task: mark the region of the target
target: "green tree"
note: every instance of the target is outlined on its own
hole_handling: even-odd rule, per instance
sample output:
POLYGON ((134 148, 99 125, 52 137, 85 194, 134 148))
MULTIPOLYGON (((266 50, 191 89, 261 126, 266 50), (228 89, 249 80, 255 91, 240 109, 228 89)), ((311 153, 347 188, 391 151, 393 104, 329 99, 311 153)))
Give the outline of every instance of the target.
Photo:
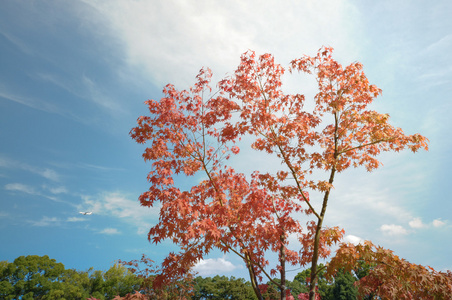
POLYGON ((139 290, 141 283, 141 279, 136 276, 124 266, 120 264, 114 264, 110 269, 105 272, 103 276, 104 278, 104 290, 106 299, 113 299, 116 295, 123 296, 129 293, 133 293, 135 290, 139 290))
POLYGON ((241 278, 230 277, 222 276, 218 276, 204 278, 199 276, 194 279, 193 284, 194 294, 192 297, 193 300, 208 299, 222 299, 241 300, 256 299, 255 295, 250 283, 241 278))
MULTIPOLYGON (((325 275, 326 271, 325 266, 326 265, 320 264, 317 267, 318 272, 317 277, 317 284, 318 292, 322 299, 327 299, 328 295, 330 294, 331 286, 330 282, 326 279, 325 275)), ((294 278, 294 282, 299 282, 303 288, 302 287, 301 293, 309 293, 309 288, 311 277, 311 268, 308 268, 297 274, 294 278)), ((294 297, 298 296, 300 293, 295 296, 294 297)))
POLYGON ((8 269, 9 263, 6 261, 0 261, 0 298, 3 299, 12 299, 12 295, 14 291, 14 288, 12 284, 7 280, 8 276, 9 268, 8 269))
POLYGON ((51 259, 47 256, 42 256, 33 255, 29 256, 22 256, 17 258, 11 263, 4 261, 0 262, 0 299, 44 299, 48 300, 57 299, 61 300, 68 299, 86 299, 89 295, 89 291, 90 281, 87 272, 81 272, 71 269, 65 270, 63 263, 57 263, 55 259, 51 259))
POLYGON ((287 288, 295 299, 297 299, 298 295, 301 293, 307 293, 308 291, 308 289, 306 285, 300 284, 302 283, 296 280, 290 281, 287 280, 286 283, 287 288))
POLYGON ((11 263, 4 261, 0 261, 0 299, 10 300, 15 299, 28 299, 63 300, 68 299, 81 300, 89 297, 93 297, 100 300, 111 299, 118 295, 123 296, 136 290, 139 290, 142 280, 135 275, 122 265, 116 264, 105 272, 91 269, 85 272, 81 272, 73 269, 65 269, 63 263, 57 263, 55 259, 50 259, 47 255, 43 256, 31 255, 29 256, 21 256, 17 258, 11 263))
POLYGON ((85 299, 89 297, 89 289, 90 283, 89 278, 87 272, 82 272, 72 269, 67 269, 61 277, 61 281, 62 283, 60 289, 56 290, 52 290, 48 295, 54 295, 54 297, 48 299, 85 299))
POLYGON ((330 297, 325 299, 338 300, 355 300, 357 297, 357 289, 354 285, 356 278, 349 272, 343 272, 339 271, 336 275, 332 287, 330 291, 330 297))
POLYGON ((101 300, 105 300, 104 283, 103 272, 99 270, 95 270, 91 267, 88 271, 89 275, 89 293, 91 297, 101 300))
POLYGON ((13 263, 8 263, 2 262, 1 281, 1 285, 10 295, 2 295, 7 299, 44 299, 47 294, 52 290, 60 288, 61 284, 60 278, 63 276, 65 270, 63 263, 57 263, 55 259, 50 259, 47 255, 43 256, 32 255, 30 256, 21 256, 15 259, 13 263))

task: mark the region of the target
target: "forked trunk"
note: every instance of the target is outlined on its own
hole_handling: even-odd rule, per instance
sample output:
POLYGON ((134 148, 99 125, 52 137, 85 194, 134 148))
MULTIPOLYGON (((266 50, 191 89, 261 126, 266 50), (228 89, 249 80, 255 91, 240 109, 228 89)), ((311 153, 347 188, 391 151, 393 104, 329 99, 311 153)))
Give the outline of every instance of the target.
POLYGON ((250 258, 248 254, 245 254, 245 261, 247 268, 249 272, 251 284, 254 292, 258 300, 264 300, 260 291, 260 289, 258 285, 257 278, 255 274, 254 268, 251 262, 250 263, 250 258))

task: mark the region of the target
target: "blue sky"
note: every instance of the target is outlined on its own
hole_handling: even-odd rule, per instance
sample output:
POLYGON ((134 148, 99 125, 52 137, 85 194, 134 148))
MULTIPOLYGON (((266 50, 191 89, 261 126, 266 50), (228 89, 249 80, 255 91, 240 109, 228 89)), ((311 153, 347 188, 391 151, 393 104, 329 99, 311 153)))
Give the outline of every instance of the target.
MULTIPOLYGON (((170 242, 152 246, 146 239, 147 230, 158 221, 158 209, 141 208, 136 198, 149 187, 146 178, 149 166, 141 158, 143 147, 134 143, 128 135, 138 116, 146 114, 145 99, 160 99, 162 86, 170 82, 182 89, 189 88, 201 66, 211 67, 217 80, 238 66, 240 54, 250 49, 260 53, 273 53, 278 62, 286 66, 290 60, 306 54, 313 55, 323 45, 335 47, 334 57, 344 64, 360 60, 371 82, 383 89, 383 95, 376 100, 375 110, 390 114, 392 123, 410 134, 418 132, 430 138, 430 151, 414 154, 407 152, 380 156, 384 166, 371 174, 359 168, 338 176, 327 214, 327 224, 345 227, 348 241, 370 240, 415 263, 431 266, 439 270, 452 269, 452 209, 450 192, 451 142, 452 24, 452 1, 442 1, 271 1, 36 1, 6 0, 0 2, 0 229, 1 236, 0 260, 12 260, 21 255, 48 255, 71 268, 82 270, 92 267, 105 270, 117 259, 134 259, 145 253, 158 262, 173 248, 170 242), (90 216, 79 215, 80 210, 94 211, 90 216)), ((232 254, 211 253, 196 269, 203 276, 218 274, 247 278, 241 262, 232 254)), ((301 86, 308 97, 314 90, 306 83, 287 78, 287 90, 297 90, 301 86)), ((242 160, 245 173, 264 158, 255 157, 242 160)))

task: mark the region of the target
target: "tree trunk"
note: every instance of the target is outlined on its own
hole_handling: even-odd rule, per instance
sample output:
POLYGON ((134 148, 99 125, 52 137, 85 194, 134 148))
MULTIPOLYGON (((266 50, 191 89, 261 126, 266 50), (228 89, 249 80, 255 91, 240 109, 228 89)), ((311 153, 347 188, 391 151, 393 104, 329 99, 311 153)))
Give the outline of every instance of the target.
MULTIPOLYGON (((318 220, 314 240, 314 246, 312 262, 311 269, 311 278, 309 296, 309 300, 315 300, 315 289, 317 281, 317 267, 319 254, 319 250, 320 236, 324 218, 330 193, 330 189, 325 192, 320 217, 318 220)), ((329 182, 332 186, 334 179, 336 168, 334 165, 330 174, 329 182)))
POLYGON ((285 242, 285 238, 284 234, 282 234, 280 239, 281 241, 280 257, 281 271, 280 270, 281 277, 281 295, 280 299, 282 300, 286 300, 286 275, 285 264, 286 260, 285 253, 285 248, 284 244, 285 242))
POLYGON ((254 268, 251 262, 249 255, 246 253, 245 254, 245 258, 246 258, 245 262, 248 270, 249 272, 251 284, 254 292, 257 297, 258 300, 263 300, 262 293, 261 295, 260 289, 257 283, 257 279, 255 273, 254 268))
MULTIPOLYGON (((331 171, 328 183, 331 185, 325 193, 322 205, 322 209, 320 215, 318 219, 316 231, 314 239, 314 247, 312 263, 311 268, 311 278, 309 296, 309 300, 315 300, 315 290, 317 279, 317 266, 319 254, 319 248, 320 236, 324 218, 326 211, 327 206, 332 184, 333 184, 336 170, 336 166, 334 162, 331 171)), ((334 142, 334 161, 336 161, 339 155, 338 152, 338 131, 339 117, 337 111, 334 114, 335 123, 334 142)))

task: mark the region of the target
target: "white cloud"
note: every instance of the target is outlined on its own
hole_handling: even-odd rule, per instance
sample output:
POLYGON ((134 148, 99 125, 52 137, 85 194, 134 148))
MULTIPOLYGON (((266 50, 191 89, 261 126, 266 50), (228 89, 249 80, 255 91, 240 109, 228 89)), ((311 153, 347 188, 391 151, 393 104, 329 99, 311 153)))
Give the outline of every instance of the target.
POLYGON ((225 273, 230 272, 236 269, 241 267, 242 266, 237 266, 228 261, 223 257, 224 258, 208 259, 202 259, 194 266, 193 270, 199 273, 200 276, 205 276, 215 274, 225 273))
POLYGON ((68 192, 68 190, 63 186, 55 187, 51 188, 51 187, 44 186, 42 187, 48 190, 53 194, 67 194, 68 192))
POLYGON ((292 59, 316 50, 325 44, 341 49, 342 54, 356 59, 356 53, 359 49, 359 45, 355 43, 357 31, 354 30, 359 22, 359 13, 348 1, 300 1, 296 2, 248 1, 166 1, 162 3, 137 1, 113 0, 109 1, 83 1, 94 9, 95 16, 85 14, 86 22, 97 22, 102 19, 104 27, 96 26, 97 31, 107 30, 102 35, 114 38, 122 47, 129 65, 136 67, 147 73, 159 87, 171 81, 175 85, 191 83, 191 81, 202 66, 214 67, 214 74, 224 75, 237 65, 240 54, 250 49, 263 53, 268 52, 273 53, 286 64, 292 59))
POLYGON ((55 181, 59 181, 60 177, 58 173, 55 171, 51 169, 45 169, 41 170, 39 169, 33 169, 35 170, 30 170, 50 180, 55 181))
MULTIPOLYGON (((54 196, 45 194, 31 186, 20 183, 9 183, 11 184, 6 184, 4 188, 7 190, 11 191, 15 191, 25 193, 31 195, 39 196, 44 197, 53 201, 67 204, 73 206, 74 206, 74 204, 62 200, 54 196)), ((52 192, 52 189, 49 190, 54 194, 57 194, 62 192, 62 191, 59 187, 52 192)), ((47 186, 43 186, 44 189, 47 186)))
POLYGON ((353 243, 351 244, 357 245, 364 242, 365 241, 361 238, 353 235, 346 235, 344 238, 344 242, 349 243, 353 243))
POLYGON ((445 222, 440 220, 441 219, 435 219, 432 223, 434 227, 441 227, 445 225, 446 224, 445 222))
POLYGON ((384 234, 391 235, 404 235, 408 233, 406 229, 399 225, 392 224, 388 225, 389 224, 385 224, 381 226, 380 229, 384 234))
POLYGON ((426 227, 426 223, 425 225, 420 218, 415 218, 409 222, 409 226, 412 228, 418 229, 416 228, 422 228, 426 227))
POLYGON ((99 233, 109 235, 121 234, 120 233, 116 228, 106 228, 99 232, 99 233))
POLYGON ((436 219, 431 222, 433 223, 425 224, 423 223, 420 218, 416 218, 409 222, 410 227, 413 228, 423 228, 430 227, 432 226, 437 228, 440 227, 444 226, 446 223, 440 219, 436 219))

